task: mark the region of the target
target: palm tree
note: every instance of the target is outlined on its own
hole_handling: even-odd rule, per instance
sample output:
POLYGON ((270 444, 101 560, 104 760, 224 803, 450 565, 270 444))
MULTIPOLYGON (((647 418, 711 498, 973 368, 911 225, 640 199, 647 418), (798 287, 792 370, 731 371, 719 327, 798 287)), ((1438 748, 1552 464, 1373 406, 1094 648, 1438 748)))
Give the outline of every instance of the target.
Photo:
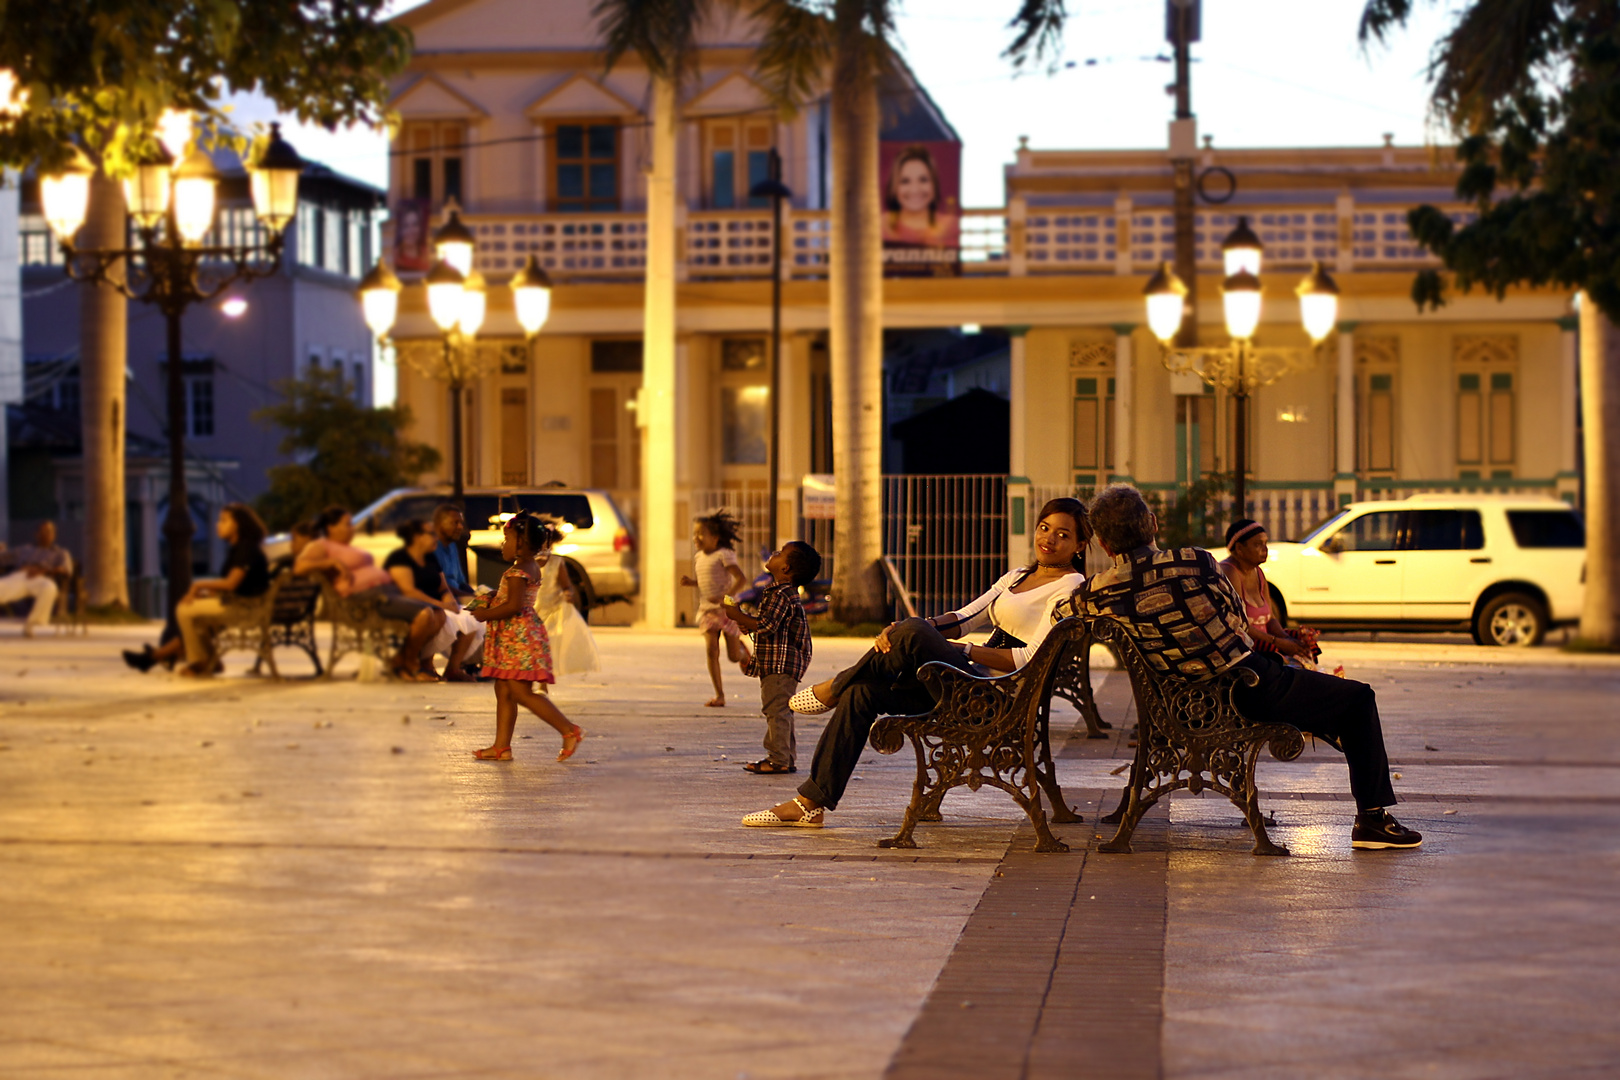
MULTIPOLYGON (((1584 438, 1584 497, 1587 526, 1587 574, 1580 636, 1598 647, 1620 648, 1620 326, 1620 178, 1613 166, 1620 129, 1620 9, 1611 0, 1471 0, 1435 47, 1430 64, 1432 113, 1458 137, 1463 170, 1456 191, 1479 211, 1475 221, 1459 229, 1435 207, 1418 207, 1408 218, 1418 241, 1439 256, 1458 288, 1482 287, 1499 295, 1514 285, 1555 285, 1580 290, 1580 364, 1584 438)), ((1363 46, 1382 41, 1407 22, 1417 0, 1367 0, 1359 32, 1363 46)), ((1414 282, 1414 297, 1421 305, 1443 303, 1446 280, 1428 271, 1414 282)))
MULTIPOLYGON (((126 299, 110 285, 89 285, 82 289, 80 316, 80 360, 84 526, 81 543, 88 604, 129 606, 126 561, 125 431, 126 427, 126 299)), ((126 236, 126 206, 118 184, 99 169, 94 175, 86 223, 81 234, 81 243, 91 248, 124 247, 126 236)))
MULTIPOLYGON (((834 470, 837 475, 833 615, 846 623, 882 621, 887 608, 881 571, 882 285, 878 149, 880 127, 879 82, 895 67, 895 0, 761 0, 750 8, 739 0, 600 0, 595 9, 606 46, 608 66, 634 51, 657 77, 680 81, 696 64, 698 27, 722 8, 747 11, 763 31, 755 62, 762 82, 780 107, 790 112, 830 84, 831 168, 831 233, 829 284, 834 470)), ((1065 18, 1064 0, 1023 0, 1009 25, 1015 34, 1004 55, 1017 67, 1056 55, 1065 18)))

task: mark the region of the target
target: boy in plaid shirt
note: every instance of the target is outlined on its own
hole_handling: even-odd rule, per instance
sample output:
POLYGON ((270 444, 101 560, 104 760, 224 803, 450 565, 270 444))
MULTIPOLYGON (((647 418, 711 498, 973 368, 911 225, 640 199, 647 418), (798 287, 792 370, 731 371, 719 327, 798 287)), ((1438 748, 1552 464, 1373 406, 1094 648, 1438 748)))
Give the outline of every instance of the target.
POLYGON ((798 588, 814 581, 822 566, 821 556, 808 543, 793 540, 771 555, 764 565, 774 582, 760 598, 757 618, 743 613, 728 597, 724 612, 754 639, 753 657, 742 665, 744 675, 761 679, 762 709, 767 723, 764 745, 768 757, 742 766, 745 770, 760 775, 795 774, 796 749, 794 715, 788 704, 810 662, 812 648, 807 619, 797 596, 798 588))

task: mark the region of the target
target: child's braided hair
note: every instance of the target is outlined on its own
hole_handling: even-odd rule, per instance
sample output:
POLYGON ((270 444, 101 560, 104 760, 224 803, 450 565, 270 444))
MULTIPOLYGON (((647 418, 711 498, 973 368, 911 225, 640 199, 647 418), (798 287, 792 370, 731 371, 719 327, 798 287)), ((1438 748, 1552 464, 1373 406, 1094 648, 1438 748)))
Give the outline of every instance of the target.
POLYGON ((719 545, 725 548, 734 549, 737 541, 741 539, 742 521, 728 508, 722 508, 707 515, 699 516, 695 519, 696 523, 712 532, 718 537, 719 545))
POLYGON ((561 538, 561 532, 556 526, 528 510, 520 510, 507 522, 507 527, 514 529, 517 536, 531 554, 547 551, 561 538))

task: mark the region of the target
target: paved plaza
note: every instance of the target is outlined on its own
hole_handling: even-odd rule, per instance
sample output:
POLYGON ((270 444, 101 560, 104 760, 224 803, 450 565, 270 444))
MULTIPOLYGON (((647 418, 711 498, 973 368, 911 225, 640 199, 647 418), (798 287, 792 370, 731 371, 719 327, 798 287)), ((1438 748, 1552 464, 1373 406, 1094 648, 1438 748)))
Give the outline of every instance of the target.
MULTIPOLYGON (((1098 855, 1096 815, 1117 800, 1132 706, 1123 674, 1096 673, 1109 740, 1070 739, 1073 712, 1059 710, 1059 775, 1086 822, 1056 828, 1073 852, 1037 856, 1017 808, 1000 792, 954 793, 913 852, 878 850, 909 799, 913 758, 869 753, 827 830, 742 830, 738 817, 787 797, 800 777, 749 777, 737 766, 760 755, 756 684, 730 677, 731 707, 711 711, 697 635, 602 629, 603 672, 556 688, 556 701, 590 733, 574 763, 555 764, 556 735, 524 717, 512 764, 474 762, 494 728, 490 687, 356 682, 352 658, 332 681, 250 679, 239 654, 213 683, 128 672, 116 652, 154 635, 148 627, 24 639, 9 620, 0 637, 0 1078, 555 1077, 559 1078, 1612 1077, 1620 1071, 1620 664, 1608 658, 1406 641, 1329 643, 1329 656, 1378 689, 1404 821, 1426 834, 1419 852, 1351 853, 1345 767, 1330 750, 1261 765, 1262 801, 1292 859, 1256 859, 1237 811, 1219 797, 1176 798, 1145 821, 1132 856, 1098 855)), ((855 659, 865 642, 818 638, 813 678, 855 659)), ((807 767, 821 718, 800 718, 801 769, 807 767)), ((284 672, 309 670, 288 652, 284 672)))

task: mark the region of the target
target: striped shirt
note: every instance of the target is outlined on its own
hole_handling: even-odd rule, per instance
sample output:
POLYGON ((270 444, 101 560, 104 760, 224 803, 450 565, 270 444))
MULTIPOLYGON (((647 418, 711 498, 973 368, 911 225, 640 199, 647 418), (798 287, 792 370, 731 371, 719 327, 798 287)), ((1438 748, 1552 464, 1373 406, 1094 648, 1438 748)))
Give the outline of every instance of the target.
POLYGON ((1126 555, 1115 556, 1112 567, 1092 578, 1074 599, 1074 606, 1058 614, 1108 615, 1120 621, 1154 669, 1197 681, 1224 672, 1248 656, 1253 647, 1240 599, 1209 551, 1192 547, 1161 551, 1150 544, 1126 555))

